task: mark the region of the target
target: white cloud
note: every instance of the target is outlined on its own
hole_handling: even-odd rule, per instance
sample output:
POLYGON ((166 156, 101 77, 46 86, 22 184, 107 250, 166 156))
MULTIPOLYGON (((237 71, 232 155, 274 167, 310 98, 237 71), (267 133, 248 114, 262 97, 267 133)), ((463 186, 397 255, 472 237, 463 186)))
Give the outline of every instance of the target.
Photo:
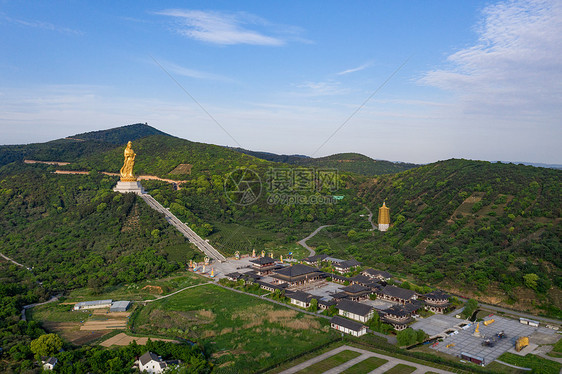
POLYGON ((179 25, 176 29, 177 32, 190 38, 210 43, 226 45, 243 44, 277 46, 285 44, 285 41, 279 37, 269 36, 259 31, 250 29, 249 25, 258 26, 268 25, 266 21, 256 16, 245 12, 227 13, 211 11, 188 10, 178 9, 171 9, 158 12, 155 14, 174 17, 179 21, 179 25))
POLYGON ((68 34, 79 35, 85 34, 81 31, 69 28, 56 25, 51 23, 35 20, 29 20, 17 19, 6 16, 4 13, 0 13, 0 19, 10 23, 15 24, 22 26, 34 28, 68 34))
POLYGON ((340 95, 349 93, 349 89, 341 87, 339 82, 335 81, 323 81, 317 82, 307 81, 295 86, 302 90, 291 94, 299 96, 311 96, 309 97, 317 96, 340 95))
POLYGON ((349 69, 336 73, 338 75, 344 75, 356 72, 363 70, 372 65, 371 63, 365 63, 365 64, 358 66, 359 67, 349 69))
POLYGON ((449 56, 450 67, 428 72, 419 82, 458 93, 460 113, 500 118, 544 120, 558 121, 562 112, 562 44, 562 2, 556 1, 538 0, 536 1, 506 1, 491 5, 483 10, 483 21, 478 29, 479 39, 474 46, 463 49, 449 56))
POLYGON ((166 70, 168 70, 172 73, 182 76, 199 79, 206 80, 211 80, 227 82, 228 81, 234 81, 227 77, 221 75, 194 69, 184 67, 174 63, 168 61, 162 60, 158 60, 166 70))

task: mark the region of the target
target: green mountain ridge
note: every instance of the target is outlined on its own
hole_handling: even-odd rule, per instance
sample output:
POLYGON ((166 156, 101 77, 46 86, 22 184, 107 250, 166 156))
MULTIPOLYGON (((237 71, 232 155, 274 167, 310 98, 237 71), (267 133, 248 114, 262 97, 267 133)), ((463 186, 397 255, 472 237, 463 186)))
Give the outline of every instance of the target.
MULTIPOLYGON (((70 165, 55 169, 92 171, 89 176, 56 176, 51 173, 55 167, 46 165, 25 165, 17 160, 0 167, 0 213, 12 220, 5 220, 0 231, 0 242, 8 243, 8 253, 20 259, 30 256, 41 257, 35 252, 17 253, 20 242, 12 240, 31 228, 58 243, 54 252, 70 247, 83 248, 70 232, 43 231, 62 223, 59 219, 89 219, 70 212, 74 203, 94 215, 101 203, 110 206, 119 195, 110 191, 118 178, 99 175, 97 171, 118 172, 123 162, 123 145, 127 139, 134 139, 133 148, 138 155, 134 173, 186 181, 177 192, 168 182, 142 181, 144 185, 156 199, 227 255, 261 248, 283 254, 299 250, 295 243, 322 224, 334 224, 309 242, 321 252, 343 257, 353 256, 366 264, 400 274, 416 282, 430 284, 454 291, 469 293, 496 303, 553 315, 559 313, 561 278, 561 171, 520 165, 453 159, 417 167, 396 173, 369 177, 344 170, 336 165, 372 163, 370 158, 357 154, 341 154, 313 160, 307 167, 326 168, 334 166, 339 170, 337 189, 315 188, 309 191, 288 191, 292 195, 315 196, 343 195, 343 200, 322 204, 299 204, 289 201, 271 201, 271 197, 285 192, 272 188, 271 169, 293 170, 304 165, 271 162, 223 147, 193 142, 154 131, 142 125, 76 135, 77 140, 61 140, 39 145, 45 161, 73 161, 70 165), (241 167, 252 168, 259 176, 262 188, 257 201, 245 207, 230 200, 225 190, 229 173, 241 167), (392 225, 387 233, 369 231, 372 227, 363 216, 367 205, 375 214, 384 200, 390 208, 392 225), (35 183, 52 183, 50 200, 45 200, 20 181, 30 173, 35 183), (183 162, 193 165, 191 174, 169 174, 183 162), (65 194, 79 195, 88 190, 89 199, 66 202, 65 194), (529 282, 529 273, 538 276, 539 281, 529 282), (538 310, 536 305, 541 305, 549 310, 538 310)), ((119 215, 110 219, 121 230, 132 214, 119 215)), ((106 238, 104 232, 95 231, 99 242, 116 242, 121 234, 112 239, 106 238)), ((89 252, 75 252, 76 265, 88 260, 89 252)), ((52 279, 60 287, 72 285, 52 279)), ((0 147, 0 161, 7 150, 0 147)), ((166 248, 159 238, 154 244, 166 248)))
POLYGON ((272 153, 251 151, 240 148, 232 148, 233 150, 269 161, 276 162, 286 163, 303 167, 327 168, 336 169, 345 172, 352 172, 358 174, 369 176, 394 173, 421 166, 416 164, 399 162, 394 162, 383 160, 375 160, 367 156, 357 153, 341 153, 323 157, 315 158, 302 155, 280 155, 272 153))

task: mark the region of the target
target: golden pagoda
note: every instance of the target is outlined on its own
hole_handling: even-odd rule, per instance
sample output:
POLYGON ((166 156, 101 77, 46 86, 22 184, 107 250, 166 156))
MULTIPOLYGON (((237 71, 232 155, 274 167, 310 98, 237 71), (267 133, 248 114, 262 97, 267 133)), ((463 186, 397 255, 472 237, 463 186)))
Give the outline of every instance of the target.
POLYGON ((379 209, 378 217, 378 221, 379 231, 383 231, 383 232, 388 230, 390 223, 390 219, 389 208, 387 207, 385 202, 383 202, 383 204, 379 209))

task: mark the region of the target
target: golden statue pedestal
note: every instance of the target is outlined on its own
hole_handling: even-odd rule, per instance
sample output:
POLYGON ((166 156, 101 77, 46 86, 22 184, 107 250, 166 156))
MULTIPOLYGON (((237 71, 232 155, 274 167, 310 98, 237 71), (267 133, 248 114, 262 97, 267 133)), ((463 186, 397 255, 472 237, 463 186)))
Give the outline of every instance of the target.
POLYGON ((113 190, 113 191, 123 193, 130 193, 143 194, 145 193, 144 189, 139 181, 119 181, 113 190))

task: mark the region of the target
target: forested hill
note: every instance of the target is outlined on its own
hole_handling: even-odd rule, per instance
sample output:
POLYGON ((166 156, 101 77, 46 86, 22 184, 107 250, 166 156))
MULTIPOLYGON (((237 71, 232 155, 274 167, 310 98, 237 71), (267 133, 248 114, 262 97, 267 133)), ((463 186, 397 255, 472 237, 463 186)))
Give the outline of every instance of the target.
POLYGON ((16 145, 8 145, 0 146, 0 166, 16 161, 22 161, 25 159, 30 159, 44 161, 53 161, 72 162, 86 156, 110 150, 116 147, 116 145, 124 145, 130 140, 135 140, 152 135, 164 135, 171 137, 163 132, 145 124, 133 124, 111 129, 89 132, 75 135, 43 143, 16 145))
POLYGON ((314 158, 302 155, 282 155, 266 152, 259 152, 247 150, 240 148, 232 148, 233 150, 269 161, 285 163, 304 167, 327 168, 336 169, 345 172, 351 172, 362 175, 370 176, 384 174, 396 173, 420 166, 415 164, 372 159, 364 155, 356 153, 341 153, 319 158, 314 158))
POLYGON ((77 134, 67 138, 67 139, 82 140, 91 140, 105 142, 120 145, 127 143, 128 141, 132 141, 152 135, 161 135, 172 136, 146 124, 138 123, 105 130, 96 131, 77 134))
POLYGON ((544 302, 548 299, 560 308, 562 280, 562 171, 528 166, 464 160, 447 160, 392 175, 382 176, 361 185, 358 193, 366 205, 376 209, 384 200, 391 211, 392 228, 386 233, 375 232, 375 237, 353 243, 359 256, 364 250, 363 257, 384 264, 391 269, 412 274, 421 281, 448 285, 449 289, 480 290, 483 297, 490 294, 490 288, 501 288, 496 294, 508 295, 491 301, 520 301, 525 298, 535 299, 534 290, 544 302), (373 254, 368 248, 377 249, 373 254))

